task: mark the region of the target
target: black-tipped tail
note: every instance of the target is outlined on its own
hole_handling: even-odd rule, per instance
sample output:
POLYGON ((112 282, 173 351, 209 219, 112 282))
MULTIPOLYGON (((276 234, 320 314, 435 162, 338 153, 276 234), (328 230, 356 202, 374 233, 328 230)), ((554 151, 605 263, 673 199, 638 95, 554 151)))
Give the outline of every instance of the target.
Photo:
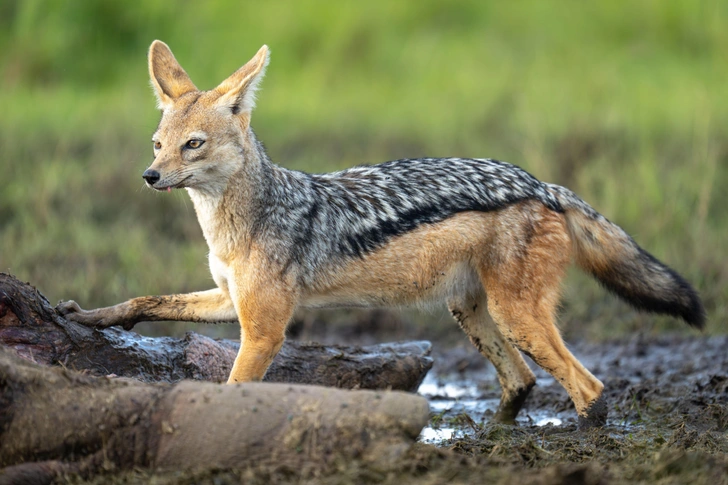
POLYGON ((564 207, 570 234, 575 250, 577 265, 592 275, 609 290, 639 310, 669 315, 681 318, 694 328, 704 329, 706 317, 703 305, 697 292, 683 277, 641 248, 637 244, 623 229, 607 220, 572 192, 560 186, 550 185, 549 187, 564 207))
POLYGON ((706 313, 697 291, 678 273, 662 263, 653 256, 638 246, 632 241, 638 253, 636 258, 615 262, 613 267, 607 271, 590 271, 603 286, 635 307, 640 310, 679 317, 686 321, 692 327, 703 329, 705 325, 706 313))

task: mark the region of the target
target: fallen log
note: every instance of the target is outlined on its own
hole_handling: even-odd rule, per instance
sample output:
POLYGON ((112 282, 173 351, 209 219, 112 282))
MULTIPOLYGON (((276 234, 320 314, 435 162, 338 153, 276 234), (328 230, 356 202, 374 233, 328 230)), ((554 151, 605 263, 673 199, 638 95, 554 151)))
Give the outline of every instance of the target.
MULTIPOLYGON (((67 320, 51 306, 45 297, 32 286, 0 272, 0 344, 14 349, 22 357, 41 364, 58 365, 99 376, 112 375, 132 378, 145 382, 176 382, 186 378, 219 382, 226 381, 239 347, 238 341, 216 340, 190 332, 183 338, 147 337, 117 328, 95 329, 67 320)), ((346 346, 325 346, 320 344, 287 341, 273 362, 264 381, 321 385, 344 388, 385 389, 416 391, 432 365, 429 342, 394 343, 362 347, 346 346)))
POLYGON ((423 397, 395 391, 348 391, 324 387, 263 383, 246 383, 227 386, 203 382, 185 381, 175 384, 150 384, 137 381, 94 377, 59 368, 47 368, 17 357, 13 351, 0 347, 0 469, 0 483, 49 483, 63 475, 77 475, 86 478, 102 472, 113 472, 138 467, 157 470, 190 470, 249 467, 270 464, 326 470, 342 460, 358 459, 384 470, 393 465, 414 441, 428 420, 430 408, 423 397))

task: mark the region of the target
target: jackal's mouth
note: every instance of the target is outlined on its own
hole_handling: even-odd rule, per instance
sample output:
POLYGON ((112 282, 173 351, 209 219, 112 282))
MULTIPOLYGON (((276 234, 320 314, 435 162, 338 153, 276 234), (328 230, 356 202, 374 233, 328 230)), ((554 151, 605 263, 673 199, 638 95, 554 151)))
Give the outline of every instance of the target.
POLYGON ((176 189, 183 188, 187 187, 183 184, 193 176, 189 175, 183 179, 179 182, 178 183, 166 186, 159 186, 153 185, 152 188, 158 191, 171 191, 171 189, 176 189))

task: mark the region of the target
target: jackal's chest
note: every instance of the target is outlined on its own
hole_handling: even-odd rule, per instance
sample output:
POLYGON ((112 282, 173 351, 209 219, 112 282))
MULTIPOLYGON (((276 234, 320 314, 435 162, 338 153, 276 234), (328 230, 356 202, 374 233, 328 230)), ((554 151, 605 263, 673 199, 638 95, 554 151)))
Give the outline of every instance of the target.
MULTIPOLYGON (((220 197, 214 197, 202 194, 192 189, 187 189, 194 206, 198 221, 205 239, 212 255, 220 255, 224 257, 235 252, 236 248, 241 246, 241 241, 246 238, 243 229, 244 224, 239 223, 233 213, 225 207, 225 201, 220 197)), ((213 264, 211 259, 210 264, 212 270, 213 264)))
POLYGON ((212 276, 216 284, 224 293, 228 294, 230 293, 229 282, 232 276, 232 271, 230 265, 226 264, 211 252, 209 256, 209 265, 212 276))

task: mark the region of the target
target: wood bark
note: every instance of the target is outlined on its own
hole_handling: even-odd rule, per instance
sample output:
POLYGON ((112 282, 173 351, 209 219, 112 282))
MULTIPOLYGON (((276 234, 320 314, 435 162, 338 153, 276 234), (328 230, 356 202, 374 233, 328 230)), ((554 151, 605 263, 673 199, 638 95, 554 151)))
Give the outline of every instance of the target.
MULTIPOLYGON (((238 341, 216 340, 189 331, 184 338, 147 337, 118 328, 94 329, 67 320, 50 305, 45 297, 29 284, 23 283, 10 275, 0 273, 0 345, 12 348, 22 357, 40 364, 57 365, 98 376, 112 375, 132 378, 145 382, 175 382, 185 379, 191 379, 221 382, 226 380, 239 347, 238 341)), ((266 374, 264 381, 321 385, 353 389, 390 389, 415 392, 432 365, 429 342, 394 343, 362 347, 348 346, 325 346, 319 344, 287 341, 266 374)))
POLYGON ((50 483, 67 474, 86 476, 140 467, 158 470, 181 470, 278 465, 325 469, 340 460, 360 459, 386 468, 407 450, 429 418, 428 402, 417 395, 387 391, 345 391, 331 387, 416 390, 432 364, 428 341, 365 347, 337 346, 291 342, 285 344, 265 378, 276 383, 247 383, 228 386, 199 381, 225 381, 239 347, 235 341, 218 341, 190 332, 183 338, 150 338, 116 328, 98 330, 65 320, 36 289, 7 274, 0 274, 0 468, 0 483, 50 483), (291 382, 331 386, 300 386, 291 382))
POLYGON ((50 483, 62 476, 77 475, 83 478, 138 467, 156 470, 188 470, 259 467, 267 465, 326 470, 342 460, 358 459, 384 469, 393 466, 414 441, 429 418, 428 404, 423 397, 395 391, 348 391, 326 387, 271 383, 244 383, 229 386, 188 380, 172 384, 149 384, 134 380, 92 377, 61 368, 48 368, 18 357, 14 351, 0 347, 0 469, 0 483, 50 483))

